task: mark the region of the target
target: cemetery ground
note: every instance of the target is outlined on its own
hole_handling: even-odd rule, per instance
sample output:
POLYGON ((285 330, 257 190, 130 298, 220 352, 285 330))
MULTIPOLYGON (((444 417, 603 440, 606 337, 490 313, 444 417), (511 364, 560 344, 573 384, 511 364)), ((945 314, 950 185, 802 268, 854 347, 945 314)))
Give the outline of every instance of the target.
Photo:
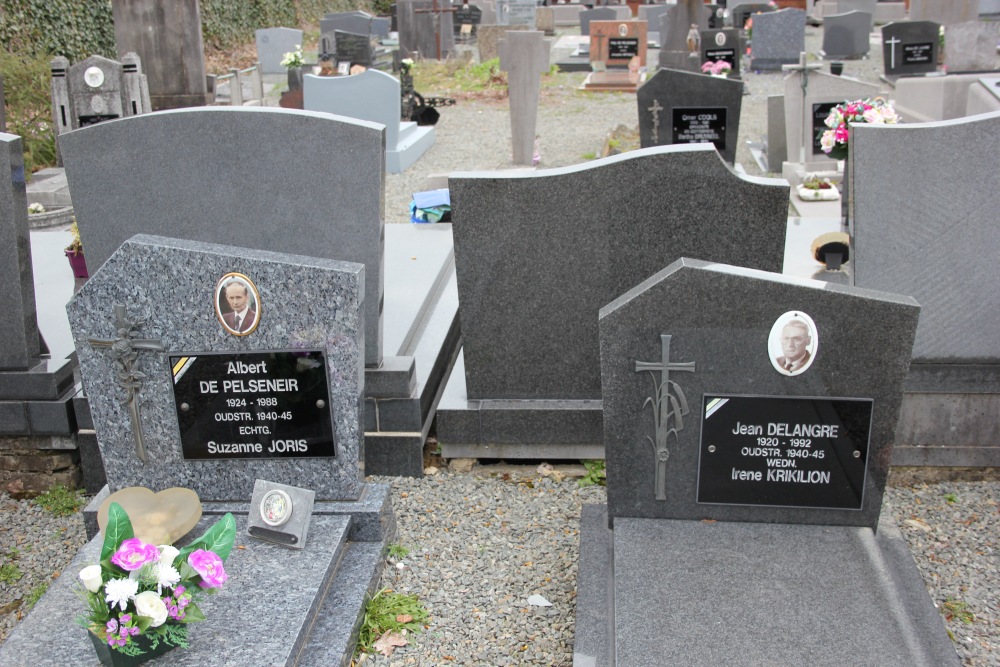
MULTIPOLYGON (((369 655, 356 661, 366 665, 566 665, 572 664, 580 505, 607 502, 603 487, 581 484, 582 466, 557 466, 554 472, 539 473, 536 464, 463 467, 429 459, 442 469, 421 479, 376 478, 393 484, 392 500, 399 527, 396 549, 381 585, 396 592, 417 595, 430 614, 424 629, 389 657, 369 655), (552 606, 529 603, 536 594, 552 606)), ((1000 483, 994 471, 972 482, 895 471, 886 493, 886 509, 901 527, 926 585, 966 666, 1000 665, 1000 578, 997 574, 1000 527, 1000 483)), ((417 90, 425 95, 456 96, 458 105, 441 109, 436 145, 418 163, 402 174, 386 174, 386 223, 408 223, 411 193, 427 189, 427 176, 457 171, 510 168, 510 126, 506 100, 499 88, 467 93, 450 89, 448 76, 421 79, 418 71, 417 90)), ((58 517, 34 502, 0 497, 0 642, 85 541, 82 514, 58 517)), ((637 123, 635 96, 577 91, 583 73, 555 73, 544 77, 538 124, 541 159, 539 168, 573 165, 598 156, 604 149, 623 150, 638 147, 628 142, 637 123), (611 132, 617 145, 607 145, 611 132)), ((761 174, 745 145, 766 133, 766 95, 782 92, 781 75, 745 73, 749 96, 744 99, 737 161, 751 174, 761 174)), ((845 74, 875 84, 882 69, 879 49, 872 48, 871 59, 845 62, 845 74)), ((816 52, 822 34, 814 27, 807 30, 807 49, 816 52)), ((68 624, 78 610, 66 610, 68 624)))

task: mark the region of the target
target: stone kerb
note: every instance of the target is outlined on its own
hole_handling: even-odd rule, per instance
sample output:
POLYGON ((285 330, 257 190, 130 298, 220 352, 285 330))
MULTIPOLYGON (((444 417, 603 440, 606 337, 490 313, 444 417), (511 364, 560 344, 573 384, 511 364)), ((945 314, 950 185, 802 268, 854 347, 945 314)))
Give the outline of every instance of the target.
POLYGON ((1000 136, 1000 112, 952 120, 887 126, 861 125, 852 126, 850 168, 853 205, 854 273, 856 286, 911 295, 921 304, 922 310, 913 353, 914 361, 995 362, 1000 358, 1000 337, 986 333, 1000 331, 1000 294, 996 291, 995 268, 1000 260, 996 229, 996 212, 1000 206, 1000 195, 995 182, 1000 165, 996 142, 983 139, 1000 136), (931 175, 948 173, 946 181, 931 175))
POLYGON ((96 271, 122 243, 136 233, 152 233, 211 243, 224 243, 307 256, 366 264, 366 366, 378 365, 382 357, 383 231, 383 205, 385 182, 385 130, 381 125, 317 112, 251 107, 223 107, 176 110, 110 121, 61 135, 61 148, 89 266, 96 271))
POLYGON ((600 399, 601 393, 597 324, 599 308, 683 255, 781 272, 787 212, 788 184, 782 180, 739 176, 723 162, 712 145, 677 145, 644 149, 583 164, 522 175, 491 172, 455 173, 449 179, 453 209, 455 248, 468 398, 600 399))

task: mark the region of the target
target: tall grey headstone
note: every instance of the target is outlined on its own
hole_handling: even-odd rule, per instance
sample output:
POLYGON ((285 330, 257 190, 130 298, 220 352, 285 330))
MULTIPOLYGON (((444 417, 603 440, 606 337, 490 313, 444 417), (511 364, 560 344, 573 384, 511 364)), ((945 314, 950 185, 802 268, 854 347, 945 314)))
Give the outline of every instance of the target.
POLYGON ((285 54, 294 51, 303 45, 303 30, 281 27, 258 29, 255 33, 256 40, 257 60, 260 64, 262 72, 266 74, 278 74, 286 72, 286 68, 280 64, 285 54))
POLYGON ((978 20, 980 0, 910 0, 909 7, 909 20, 929 20, 947 26, 959 23, 964 23, 978 20))
POLYGON ((743 82, 669 69, 661 69, 637 90, 640 140, 641 147, 686 143, 710 143, 718 150, 723 159, 732 164, 735 160, 743 93, 743 82))
POLYGON ((651 41, 654 37, 659 41, 659 34, 658 32, 662 15, 668 11, 669 5, 639 5, 637 19, 647 21, 651 41))
POLYGON ((386 168, 389 173, 400 173, 417 161, 435 142, 434 126, 419 126, 413 121, 401 121, 400 92, 400 81, 385 72, 370 69, 358 74, 348 76, 322 77, 309 74, 304 76, 303 101, 305 110, 329 113, 334 115, 382 124, 386 127, 385 138, 386 168))
POLYGON ((708 29, 708 9, 700 2, 685 2, 669 6, 659 17, 659 33, 661 49, 658 62, 660 67, 693 71, 698 71, 701 64, 699 51, 692 58, 688 43, 688 37, 693 28, 700 35, 700 31, 708 29))
POLYGON ((868 54, 870 47, 869 37, 872 27, 872 14, 854 11, 824 17, 822 50, 824 58, 831 59, 855 59, 864 57, 868 54))
POLYGON ((400 0, 396 3, 398 24, 400 39, 400 45, 408 51, 417 52, 425 59, 433 59, 437 57, 446 58, 454 48, 454 33, 452 11, 444 2, 432 0, 400 0))
POLYGON ((930 21, 904 21, 890 23, 882 27, 883 58, 886 77, 893 78, 908 74, 922 74, 936 71, 938 61, 940 24, 930 21))
MULTIPOLYGON (((311 488, 320 500, 354 500, 364 487, 359 472, 363 448, 362 407, 364 360, 364 268, 361 264, 142 235, 126 241, 72 299, 67 310, 110 491, 137 485, 158 490, 180 484, 197 492, 203 501, 245 500, 252 495, 254 478, 311 488), (296 419, 316 422, 310 429, 321 442, 330 427, 334 445, 315 452, 300 449, 321 443, 296 440, 296 456, 280 456, 289 441, 258 436, 240 439, 237 426, 221 427, 217 415, 211 429, 181 422, 185 412, 193 410, 175 390, 185 373, 209 373, 189 390, 208 402, 230 394, 234 400, 256 398, 253 380, 275 382, 273 388, 262 389, 296 419), (247 335, 232 335, 217 316, 217 285, 224 276, 235 272, 251 280, 258 294, 256 327, 247 335), (252 355, 232 361, 228 371, 196 371, 196 364, 212 364, 211 356, 219 353, 252 355), (300 382, 312 382, 327 399, 305 404, 288 392, 303 392, 300 382), (301 350, 308 364, 286 364, 268 351, 301 350), (148 463, 137 459, 135 436, 138 426, 142 432, 148 463), (139 380, 128 389, 119 366, 139 380), (308 372, 322 363, 326 378, 308 372), (231 444, 249 441, 250 448, 234 449, 231 444), (231 442, 216 442, 205 430, 231 442), (254 441, 267 441, 269 446, 252 447, 254 441), (326 307, 317 309, 318 294, 326 307), (120 400, 127 391, 132 401, 120 400)), ((250 416, 263 404, 251 400, 245 409, 225 408, 223 417, 236 415, 255 425, 262 419, 250 416)), ((266 432, 275 435, 287 430, 277 417, 266 432)))
POLYGON ((769 95, 767 99, 767 139, 766 148, 768 172, 779 172, 783 163, 788 160, 786 129, 785 104, 783 95, 769 95))
POLYGON ((973 71, 990 71, 996 69, 998 63, 997 46, 1000 35, 1000 23, 991 21, 971 21, 964 23, 954 23, 945 26, 945 63, 950 72, 973 71))
POLYGON ((198 0, 180 0, 176 2, 164 3, 157 0, 112 0, 116 45, 119 53, 136 52, 144 64, 149 87, 152 109, 157 110, 206 105, 209 101, 204 58, 204 49, 198 0))
POLYGON ((761 71, 780 70, 782 65, 796 63, 799 59, 799 54, 805 50, 805 29, 806 13, 798 9, 787 8, 781 10, 763 13, 754 17, 750 69, 761 71))
POLYGON ((84 128, 61 137, 68 180, 91 271, 97 270, 122 242, 137 233, 156 233, 205 242, 231 243, 235 240, 247 247, 363 263, 366 267, 366 364, 377 366, 381 359, 383 268, 384 129, 374 124, 312 112, 246 107, 218 107, 147 114, 84 128), (296 234, 288 234, 290 220, 295 222, 296 234), (157 155, 155 160, 139 159, 138 156, 157 155))
POLYGON ((585 9, 579 13, 580 25, 580 32, 581 36, 589 36, 590 23, 593 21, 600 21, 615 20, 617 13, 611 7, 596 7, 592 9, 585 9))
POLYGON ((546 39, 542 31, 520 31, 507 33, 505 38, 499 42, 500 68, 508 73, 508 89, 510 106, 513 164, 532 165, 534 143, 541 83, 539 76, 549 70, 549 55, 551 40, 546 39))
POLYGON ((21 137, 0 132, 0 165, 6 181, 0 189, 0 230, 2 237, 0 244, 0 270, 3 276, 3 288, 0 292, 0 308, 5 315, 0 321, 0 370, 26 370, 39 363, 40 353, 27 208, 26 182, 21 137))

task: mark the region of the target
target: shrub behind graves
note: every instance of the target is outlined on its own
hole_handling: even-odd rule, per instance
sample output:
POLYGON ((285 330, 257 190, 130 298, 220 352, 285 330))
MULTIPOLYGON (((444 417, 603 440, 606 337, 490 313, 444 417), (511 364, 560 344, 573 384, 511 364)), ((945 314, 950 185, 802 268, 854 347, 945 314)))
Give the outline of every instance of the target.
POLYGON ((53 166, 56 160, 54 132, 50 99, 50 57, 43 53, 32 55, 25 53, 15 55, 0 48, 0 69, 4 74, 4 91, 5 95, 7 132, 21 136, 24 153, 25 171, 29 173, 48 166, 53 166))
POLYGON ((64 56, 75 62, 93 55, 101 55, 111 58, 117 57, 115 45, 111 0, 3 0, 3 9, 0 13, 0 42, 6 51, 17 53, 45 53, 64 56))

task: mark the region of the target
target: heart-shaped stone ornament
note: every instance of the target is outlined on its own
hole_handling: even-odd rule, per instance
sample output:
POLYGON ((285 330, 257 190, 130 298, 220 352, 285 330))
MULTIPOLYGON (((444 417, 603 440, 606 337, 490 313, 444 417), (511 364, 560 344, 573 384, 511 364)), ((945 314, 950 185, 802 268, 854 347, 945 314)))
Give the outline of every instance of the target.
POLYGON ((132 523, 134 535, 143 541, 155 545, 172 544, 192 530, 202 515, 202 506, 197 493, 190 489, 175 487, 158 492, 142 487, 128 487, 111 494, 102 504, 98 511, 98 523, 103 534, 108 520, 108 509, 111 502, 117 502, 127 513, 132 523))

